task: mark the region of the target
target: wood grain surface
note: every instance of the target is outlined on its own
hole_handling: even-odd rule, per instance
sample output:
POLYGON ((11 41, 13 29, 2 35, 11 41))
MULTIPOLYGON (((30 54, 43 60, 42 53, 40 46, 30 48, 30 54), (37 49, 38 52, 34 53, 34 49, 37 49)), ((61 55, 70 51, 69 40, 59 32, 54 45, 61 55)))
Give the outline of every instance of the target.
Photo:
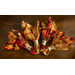
MULTIPOLYGON (((68 51, 51 51, 49 55, 47 56, 46 56, 41 53, 40 54, 36 56, 31 54, 28 50, 24 49, 25 50, 14 51, 2 50, 2 46, 8 41, 8 31, 11 31, 11 29, 15 29, 20 31, 21 33, 21 23, 23 19, 24 21, 29 23, 34 26, 36 23, 37 18, 38 20, 43 21, 47 24, 48 24, 48 17, 49 17, 51 16, 53 21, 55 21, 57 25, 59 31, 65 31, 66 35, 66 36, 73 37, 75 38, 75 15, 0 15, 0 59, 75 59, 75 47, 69 49, 68 51)), ((33 42, 29 40, 30 45, 34 46, 33 45, 33 42)), ((75 46, 75 42, 72 44, 75 46)), ((38 41, 41 43, 41 40, 38 41)), ((47 43, 48 46, 50 43, 47 43)))

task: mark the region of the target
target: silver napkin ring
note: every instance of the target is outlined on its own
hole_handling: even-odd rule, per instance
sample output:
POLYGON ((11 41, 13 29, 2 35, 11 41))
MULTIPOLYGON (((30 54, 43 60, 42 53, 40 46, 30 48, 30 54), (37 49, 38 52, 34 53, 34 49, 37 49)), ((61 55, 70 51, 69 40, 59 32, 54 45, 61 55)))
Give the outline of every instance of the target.
POLYGON ((38 40, 33 40, 34 44, 37 45, 39 44, 38 40))
POLYGON ((49 46, 48 49, 50 52, 53 48, 54 50, 53 46, 49 46))
POLYGON ((47 41, 48 40, 42 40, 42 44, 41 42, 42 45, 46 45, 47 41))
POLYGON ((33 47, 28 44, 26 47, 26 50, 27 48, 30 52, 30 49, 33 47))

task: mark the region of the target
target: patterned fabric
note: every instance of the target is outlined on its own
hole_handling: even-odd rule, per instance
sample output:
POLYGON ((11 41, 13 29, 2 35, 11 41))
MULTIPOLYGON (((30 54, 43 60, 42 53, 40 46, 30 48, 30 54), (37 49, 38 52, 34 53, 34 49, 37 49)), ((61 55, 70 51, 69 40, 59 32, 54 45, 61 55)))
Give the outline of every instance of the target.
MULTIPOLYGON (((9 41, 3 46, 2 47, 3 49, 10 50, 20 50, 24 48, 26 48, 27 45, 29 45, 28 41, 26 40, 20 32, 16 30, 12 30, 12 32, 8 32, 9 41)), ((36 55, 36 52, 33 47, 30 49, 30 51, 32 54, 36 55)))
POLYGON ((42 37, 43 39, 47 39, 48 42, 51 36, 52 37, 56 34, 58 33, 57 27, 54 21, 52 22, 51 18, 50 16, 48 22, 48 26, 47 28, 44 22, 41 22, 42 32, 42 37))
POLYGON ((3 49, 10 50, 20 50, 25 48, 29 50, 32 54, 36 55, 40 53, 38 52, 43 52, 44 55, 48 55, 49 53, 52 49, 57 50, 68 50, 70 46, 71 47, 75 47, 71 45, 74 41, 74 38, 66 36, 65 37, 65 33, 63 32, 59 32, 58 34, 58 30, 56 25, 54 21, 51 20, 51 17, 49 17, 48 22, 48 28, 44 22, 41 22, 41 30, 39 27, 39 22, 37 19, 36 24, 34 27, 26 22, 22 21, 22 26, 21 24, 22 30, 22 34, 18 31, 16 30, 12 30, 12 32, 8 32, 8 36, 9 40, 4 46, 2 46, 3 49), (51 46, 46 47, 47 40, 48 42, 53 36, 53 41, 51 45, 51 46), (25 39, 29 39, 33 41, 34 43, 34 49, 33 47, 29 45, 28 41, 25 39), (41 31, 42 37, 41 35, 42 39, 42 43, 41 46, 39 44, 38 39, 39 41, 40 33, 40 29, 41 31), (25 35, 22 35, 23 33, 25 35), (40 46, 41 47, 41 51, 40 48, 40 46))
POLYGON ((47 47, 44 47, 46 48, 42 49, 44 55, 48 56, 49 55, 49 51, 47 47))
POLYGON ((59 32, 59 34, 55 35, 53 40, 52 45, 53 46, 55 50, 68 50, 70 46, 71 47, 75 47, 71 45, 74 41, 74 38, 66 36, 65 37, 65 33, 63 32, 59 32))
POLYGON ((32 34, 30 29, 32 29, 33 26, 26 22, 26 23, 24 21, 22 21, 22 25, 21 24, 22 32, 24 35, 26 35, 25 37, 26 39, 34 39, 34 37, 32 37, 34 35, 32 34), (26 31, 25 30, 26 30, 26 31), (28 35, 27 35, 28 34, 28 35), (30 37, 31 36, 31 37, 30 37))
MULTIPOLYGON (((39 40, 40 35, 39 22, 37 19, 36 25, 33 27, 30 25, 28 23, 28 26, 26 22, 24 27, 23 24, 21 25, 22 29, 22 33, 23 33, 26 39, 29 39, 33 41, 38 40, 39 40)), ((36 51, 38 55, 40 51, 39 46, 41 45, 37 44, 37 46, 34 42, 34 48, 36 51)))
MULTIPOLYGON (((36 40, 39 40, 40 36, 40 32, 39 25, 39 21, 37 19, 36 25, 32 28, 32 32, 35 37, 36 38, 32 41, 36 40)), ((34 44, 34 48, 37 52, 38 55, 40 51, 40 47, 39 42, 38 44, 34 44)))
MULTIPOLYGON (((56 35, 55 35, 51 46, 55 49, 53 50, 68 50, 70 46, 71 47, 75 47, 71 45, 74 41, 74 38, 66 36, 65 37, 65 33, 64 32, 60 32, 56 35)), ((43 49, 40 50, 43 51, 44 54, 46 55, 50 54, 49 53, 48 47, 46 47, 43 49)))
MULTIPOLYGON (((50 38, 54 37, 54 35, 58 33, 58 30, 56 25, 54 21, 52 22, 51 16, 50 18, 49 16, 48 23, 48 28, 44 22, 41 22, 42 32, 42 37, 41 35, 42 39, 42 42, 44 38, 47 42, 48 41, 50 40, 50 38)), ((45 45, 43 43, 41 46, 41 50, 44 50, 45 49, 45 45)))

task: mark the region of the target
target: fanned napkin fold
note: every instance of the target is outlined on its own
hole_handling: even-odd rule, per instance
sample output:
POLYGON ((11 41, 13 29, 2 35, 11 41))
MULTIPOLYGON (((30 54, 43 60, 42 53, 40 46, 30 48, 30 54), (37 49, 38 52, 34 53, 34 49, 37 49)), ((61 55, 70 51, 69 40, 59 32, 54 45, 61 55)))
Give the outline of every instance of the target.
POLYGON ((55 36, 54 35, 58 33, 58 30, 56 25, 54 21, 52 22, 51 16, 50 18, 49 16, 48 23, 48 28, 44 22, 41 22, 41 33, 42 31, 41 35, 42 39, 41 48, 43 50, 45 48, 47 41, 51 40, 49 39, 55 36))
POLYGON ((26 39, 29 39, 33 41, 34 43, 34 48, 36 51, 38 55, 40 51, 40 47, 39 49, 40 46, 38 41, 40 36, 39 21, 37 19, 36 24, 34 27, 31 25, 23 21, 22 22, 22 26, 21 24, 22 29, 22 33, 23 33, 26 39))
POLYGON ((3 46, 2 47, 3 49, 10 50, 20 50, 24 48, 28 49, 32 54, 36 55, 36 52, 32 46, 30 46, 28 42, 19 31, 15 30, 12 30, 12 32, 8 32, 9 41, 3 46))
POLYGON ((71 47, 75 47, 71 45, 74 41, 74 38, 66 36, 65 37, 65 32, 58 32, 57 26, 56 25, 54 21, 52 21, 51 17, 49 17, 48 22, 48 28, 44 22, 41 22, 41 36, 42 38, 41 49, 40 51, 40 46, 38 41, 40 37, 40 31, 39 22, 37 19, 36 24, 37 25, 33 26, 26 22, 22 21, 22 26, 21 24, 22 30, 22 34, 18 31, 17 30, 13 30, 10 32, 8 32, 9 41, 3 46, 2 47, 3 49, 12 50, 20 50, 25 48, 29 50, 32 54, 36 55, 38 54, 40 54, 38 53, 42 51, 44 55, 48 55, 51 50, 67 50, 71 47), (46 47, 46 43, 51 39, 49 38, 53 38, 53 40, 51 46, 46 47), (32 40, 34 43, 34 49, 33 47, 29 45, 28 40, 27 42, 28 39, 32 40))
POLYGON ((74 41, 74 38, 72 37, 65 36, 65 32, 60 32, 56 35, 55 35, 51 46, 49 46, 42 50, 45 55, 48 55, 51 50, 65 50, 65 51, 69 49, 69 47, 75 47, 71 45, 74 41))

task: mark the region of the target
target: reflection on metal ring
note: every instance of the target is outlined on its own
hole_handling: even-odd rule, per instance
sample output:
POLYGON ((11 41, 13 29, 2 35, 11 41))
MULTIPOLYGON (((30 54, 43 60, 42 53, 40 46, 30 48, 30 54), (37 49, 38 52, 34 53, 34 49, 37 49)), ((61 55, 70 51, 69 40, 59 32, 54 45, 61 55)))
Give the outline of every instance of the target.
POLYGON ((46 45, 47 40, 46 42, 46 40, 42 40, 42 44, 41 42, 42 45, 46 45))
POLYGON ((28 44, 26 47, 26 49, 30 50, 30 49, 33 47, 28 44))

